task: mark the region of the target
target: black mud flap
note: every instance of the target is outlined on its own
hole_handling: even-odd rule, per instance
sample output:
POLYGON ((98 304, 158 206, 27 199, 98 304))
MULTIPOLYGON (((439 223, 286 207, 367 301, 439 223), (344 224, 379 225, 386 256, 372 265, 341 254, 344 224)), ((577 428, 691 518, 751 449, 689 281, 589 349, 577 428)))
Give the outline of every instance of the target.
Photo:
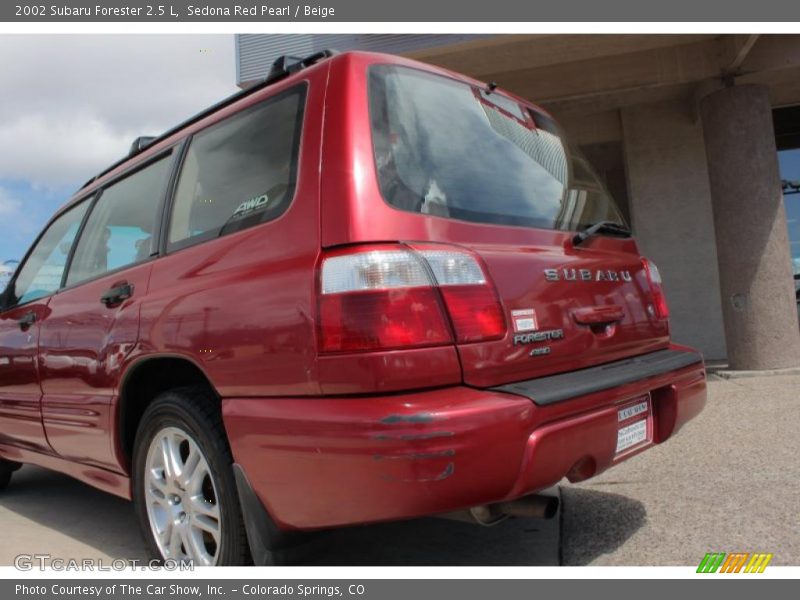
POLYGON ((298 547, 307 541, 307 535, 300 532, 287 532, 279 529, 265 508, 253 489, 242 467, 234 462, 233 467, 236 484, 244 521, 247 538, 253 561, 256 566, 283 566, 289 564, 296 556, 298 547))

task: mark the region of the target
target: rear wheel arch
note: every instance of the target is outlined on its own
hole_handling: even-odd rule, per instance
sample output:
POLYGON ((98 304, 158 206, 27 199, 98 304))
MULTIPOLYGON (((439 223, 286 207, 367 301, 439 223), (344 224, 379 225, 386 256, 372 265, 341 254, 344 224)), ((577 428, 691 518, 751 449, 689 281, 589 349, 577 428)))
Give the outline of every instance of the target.
POLYGON ((148 406, 163 392, 179 388, 200 386, 206 388, 217 401, 221 411, 220 396, 204 371, 196 362, 183 356, 169 355, 161 355, 142 358, 128 367, 121 381, 116 410, 115 436, 117 441, 115 445, 123 466, 129 468, 132 460, 135 437, 142 417, 148 406))
POLYGON ((121 459, 131 476, 133 499, 137 505, 143 532, 148 536, 149 527, 137 478, 141 484, 143 438, 150 430, 154 415, 163 413, 165 404, 173 407, 182 405, 185 412, 191 406, 189 421, 199 423, 198 428, 213 433, 210 437, 219 441, 206 447, 218 449, 208 456, 209 460, 223 460, 214 471, 224 485, 217 490, 228 497, 226 504, 234 510, 235 517, 228 525, 234 527, 233 562, 222 564, 236 564, 247 563, 253 559, 251 552, 255 551, 257 565, 289 564, 304 553, 303 545, 308 539, 308 534, 280 530, 266 509, 250 488, 243 471, 234 463, 228 475, 222 465, 232 462, 232 455, 222 419, 222 407, 221 398, 206 374, 193 360, 180 356, 158 356, 141 359, 127 369, 121 382, 117 413, 117 447, 121 459), (242 553, 241 543, 245 544, 246 551, 242 553), (244 500, 256 500, 249 503, 244 500))

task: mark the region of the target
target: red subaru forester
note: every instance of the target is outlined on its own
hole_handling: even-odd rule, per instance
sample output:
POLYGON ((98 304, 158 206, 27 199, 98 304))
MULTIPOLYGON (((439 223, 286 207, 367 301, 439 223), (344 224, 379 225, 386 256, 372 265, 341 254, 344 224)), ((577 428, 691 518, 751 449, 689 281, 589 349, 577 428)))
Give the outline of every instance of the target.
POLYGON ((397 57, 373 54, 325 52, 305 59, 280 58, 262 83, 231 97, 157 138, 138 138, 127 157, 90 181, 55 215, 26 256, 4 294, 0 311, 0 488, 24 462, 54 469, 134 502, 152 556, 220 565, 279 562, 305 530, 457 512, 486 524, 509 515, 548 515, 555 507, 536 493, 562 480, 581 481, 667 439, 702 410, 706 399, 705 369, 699 352, 670 343, 667 306, 657 268, 641 255, 607 190, 548 114, 518 97, 458 74, 397 57))

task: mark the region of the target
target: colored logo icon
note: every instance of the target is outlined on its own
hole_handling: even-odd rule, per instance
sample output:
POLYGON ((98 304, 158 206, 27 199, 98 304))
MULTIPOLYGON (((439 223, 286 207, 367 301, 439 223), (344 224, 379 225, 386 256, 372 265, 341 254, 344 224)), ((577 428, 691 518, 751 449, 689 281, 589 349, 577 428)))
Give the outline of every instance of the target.
POLYGON ((763 573, 769 563, 774 555, 770 553, 707 553, 700 563, 696 571, 698 573, 763 573))

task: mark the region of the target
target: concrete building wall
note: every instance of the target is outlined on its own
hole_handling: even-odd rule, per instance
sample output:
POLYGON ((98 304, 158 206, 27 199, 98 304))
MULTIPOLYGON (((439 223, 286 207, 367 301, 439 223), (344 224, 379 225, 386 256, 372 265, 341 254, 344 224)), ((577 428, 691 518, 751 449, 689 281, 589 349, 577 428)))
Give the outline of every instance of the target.
POLYGON ((673 340, 699 348, 708 359, 723 359, 727 355, 721 306, 719 277, 710 189, 702 127, 688 100, 674 100, 662 103, 625 108, 621 112, 632 221, 641 251, 658 265, 661 271, 670 308, 673 340))
POLYGON ((439 35, 415 34, 236 34, 235 39, 237 78, 237 85, 244 88, 267 75, 274 60, 283 55, 307 56, 325 49, 331 49, 340 51, 357 50, 401 54, 476 40, 493 36, 474 34, 443 34, 439 35))
POLYGON ((800 363, 800 341, 791 258, 768 88, 762 85, 738 85, 719 90, 705 97, 700 104, 708 164, 710 187, 716 232, 723 315, 726 333, 729 368, 736 370, 756 370, 799 367, 800 363))

